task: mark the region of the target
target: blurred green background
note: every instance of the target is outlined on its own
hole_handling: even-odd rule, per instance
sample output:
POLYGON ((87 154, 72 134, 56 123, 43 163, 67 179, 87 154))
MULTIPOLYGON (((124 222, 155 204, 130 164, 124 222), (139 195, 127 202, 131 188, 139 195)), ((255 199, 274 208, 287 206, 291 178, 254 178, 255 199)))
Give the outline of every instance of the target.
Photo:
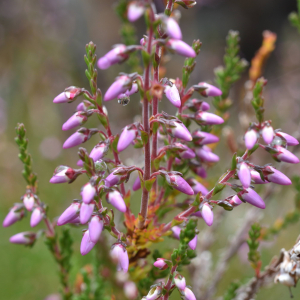
MULTIPOLYGON (((12 1, 0 1, 0 199, 0 216, 2 221, 9 209, 25 193, 25 183, 21 175, 22 166, 17 156, 18 150, 14 142, 14 129, 17 121, 25 124, 30 142, 29 148, 34 160, 34 170, 39 174, 40 198, 50 206, 50 216, 54 217, 60 214, 73 199, 78 197, 84 178, 79 178, 75 185, 50 185, 49 180, 56 166, 62 164, 76 167, 77 149, 62 150, 62 144, 71 133, 61 131, 61 125, 75 111, 76 103, 68 105, 53 105, 52 99, 70 85, 89 87, 84 74, 85 67, 83 56, 86 44, 91 40, 96 43, 98 58, 109 51, 112 45, 120 42, 119 30, 120 22, 113 9, 115 0, 54 0, 26 1, 17 0, 12 1)), ((196 68, 191 78, 192 85, 204 80, 213 81, 213 69, 222 63, 227 32, 231 29, 240 31, 241 41, 241 56, 250 61, 262 42, 262 30, 269 29, 278 35, 276 49, 268 61, 264 74, 269 81, 265 94, 267 117, 273 120, 274 127, 299 137, 300 95, 300 36, 287 20, 287 15, 296 8, 296 1, 272 0, 239 1, 235 0, 199 0, 199 5, 188 11, 179 8, 182 14, 181 25, 185 42, 191 43, 194 38, 200 38, 203 44, 196 68)), ((21 231, 29 230, 29 217, 8 228, 1 228, 0 267, 0 281, 1 299, 9 300, 22 299, 42 299, 60 289, 57 277, 57 268, 50 254, 40 240, 32 249, 10 244, 8 240, 10 236, 21 231)), ((140 114, 139 98, 134 98, 127 107, 123 107, 112 101, 107 104, 113 131, 118 132, 136 116, 140 114)), ((272 204, 267 207, 263 224, 271 223, 293 208, 294 189, 285 187, 270 200, 272 204)), ((213 250, 216 260, 220 252, 239 225, 247 208, 242 208, 228 214, 218 232, 218 238, 213 250)), ((282 248, 290 249, 300 232, 298 223, 281 233, 271 246, 262 250, 264 266, 282 248)), ((247 77, 244 73, 244 78, 235 85, 231 95, 234 105, 230 112, 233 117, 229 123, 239 134, 236 138, 240 143, 243 130, 240 125, 243 115, 238 112, 244 110, 243 97, 243 84, 247 77)), ((233 260, 220 285, 219 296, 233 279, 239 279, 253 275, 253 271, 247 262, 242 265, 238 255, 233 260)), ((79 253, 81 230, 71 229, 75 241, 72 280, 78 270, 92 259, 92 253, 83 258, 79 253)), ((288 290, 284 286, 278 285, 259 292, 257 299, 288 299, 288 290)), ((99 70, 98 84, 102 91, 106 90, 123 66, 115 66, 107 70, 99 70)), ((224 161, 210 170, 211 182, 229 165, 230 153, 223 153, 223 147, 218 147, 216 151, 224 161)), ((167 76, 174 78, 181 75, 182 57, 175 56, 167 65, 168 71, 167 76)), ((122 157, 129 165, 133 156, 141 160, 141 152, 132 150, 122 153, 122 157)), ((136 21, 138 40, 144 33, 144 21, 136 21)), ((287 171, 290 176, 299 174, 299 166, 288 166, 287 171)), ((163 100, 160 107, 167 112, 174 113, 174 108, 163 100)), ((261 151, 258 163, 270 162, 270 158, 261 151)), ((93 139, 84 145, 89 151, 97 141, 93 139)), ((138 210, 139 200, 137 195, 133 202, 134 210, 138 210)), ((157 0, 158 11, 163 10, 162 1, 157 0)), ((295 299, 300 296, 300 289, 294 291, 295 299)), ((94 119, 87 126, 98 126, 94 119)), ((169 247, 169 238, 161 247, 169 247)), ((200 229, 204 227, 201 221, 200 229)))

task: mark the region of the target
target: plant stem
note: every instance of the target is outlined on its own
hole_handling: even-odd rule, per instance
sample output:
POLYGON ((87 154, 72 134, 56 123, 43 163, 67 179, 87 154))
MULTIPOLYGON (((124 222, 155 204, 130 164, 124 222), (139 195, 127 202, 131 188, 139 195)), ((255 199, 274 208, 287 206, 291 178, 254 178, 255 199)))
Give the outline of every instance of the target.
POLYGON ((163 300, 168 300, 169 298, 169 292, 172 284, 172 280, 174 276, 173 275, 177 268, 177 265, 174 265, 171 270, 170 273, 167 283, 164 288, 165 288, 166 292, 167 291, 163 298, 163 300))

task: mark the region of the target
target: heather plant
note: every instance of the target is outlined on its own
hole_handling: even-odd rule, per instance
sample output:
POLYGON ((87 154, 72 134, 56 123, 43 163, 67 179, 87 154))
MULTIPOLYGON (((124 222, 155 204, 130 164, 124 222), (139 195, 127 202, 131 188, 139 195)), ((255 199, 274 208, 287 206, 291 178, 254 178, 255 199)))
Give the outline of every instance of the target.
MULTIPOLYGON (((300 159, 293 153, 293 147, 299 144, 297 139, 275 127, 265 111, 263 91, 268 81, 262 77, 263 64, 272 51, 277 36, 269 32, 264 33, 264 44, 254 59, 256 64, 251 63, 250 74, 245 99, 250 99, 255 116, 244 134, 244 146, 236 147, 230 136, 228 153, 234 152, 223 174, 214 174, 212 179, 207 178, 207 171, 221 159, 214 152, 225 124, 230 120, 230 109, 234 102, 229 98, 231 88, 248 66, 247 62, 239 57, 239 33, 234 31, 229 31, 224 59, 224 65, 215 69, 215 83, 202 81, 189 82, 203 43, 195 39, 191 45, 185 44, 174 6, 192 9, 197 1, 183 0, 167 0, 164 14, 157 14, 155 6, 151 0, 139 1, 120 1, 116 10, 123 23, 122 28, 123 44, 115 45, 109 52, 97 59, 96 46, 93 42, 87 44, 84 59, 87 67, 85 74, 89 82, 89 89, 73 86, 68 87, 52 100, 56 104, 65 104, 81 99, 74 114, 62 125, 62 130, 71 130, 80 127, 63 144, 64 149, 78 147, 79 160, 73 158, 78 167, 59 165, 50 180, 51 184, 69 183, 75 184, 78 176, 86 176, 86 183, 82 186, 80 195, 54 220, 49 219, 47 206, 39 199, 37 175, 32 171, 32 160, 28 150, 28 142, 24 125, 18 123, 16 141, 20 150, 19 156, 24 166, 23 175, 27 183, 26 190, 21 202, 14 205, 2 224, 6 227, 22 219, 27 212, 31 213, 30 226, 34 227, 41 222, 45 222, 45 229, 37 232, 23 232, 10 237, 11 243, 33 246, 36 240, 43 236, 49 249, 58 265, 63 299, 113 299, 120 298, 153 300, 158 299, 168 300, 176 289, 182 299, 212 299, 217 285, 224 270, 224 263, 239 249, 241 238, 228 249, 233 249, 221 263, 218 274, 202 294, 191 284, 199 280, 196 272, 191 276, 185 276, 187 265, 194 266, 193 260, 199 253, 198 222, 203 222, 214 231, 221 224, 224 210, 229 214, 241 206, 268 209, 268 204, 258 191, 260 185, 291 185, 292 181, 279 169, 279 163, 298 164, 300 159), (94 249, 101 254, 102 260, 91 260, 92 268, 86 267, 81 270, 82 282, 73 288, 69 281, 72 251, 72 239, 68 229, 71 225, 82 231, 80 253, 84 256, 94 249), (141 105, 142 119, 127 125, 119 132, 112 132, 109 117, 110 113, 104 105, 106 101, 112 101, 128 110, 131 105, 141 105), (112 67, 116 64, 127 64, 124 69, 133 71, 119 74, 104 94, 98 86, 97 68, 104 70, 112 67), (166 68, 164 57, 178 54, 185 57, 181 78, 163 77, 160 72, 161 67, 166 68), (138 148, 143 159, 142 166, 137 159, 136 164, 128 165, 122 160, 122 152, 130 151, 130 147, 138 148), (133 23, 144 15, 147 32, 136 46, 133 23), (258 165, 253 162, 260 148, 265 150, 275 162, 266 161, 264 165, 258 165), (159 109, 160 101, 169 101, 177 110, 176 115, 171 115, 159 109), (177 247, 162 252, 159 243, 169 239, 178 239, 177 247), (138 214, 134 214, 132 200, 141 189, 140 209, 138 214), (100 123, 98 128, 81 127, 92 117, 97 117, 100 123), (94 144, 90 153, 81 145, 86 142, 94 144), (122 213, 123 225, 114 215, 122 213), (59 234, 57 230, 59 225, 65 229, 59 234), (215 112, 210 112, 214 106, 215 112)), ((296 194, 296 210, 287 216, 279 227, 275 225, 266 228, 252 221, 247 242, 249 247, 248 259, 255 271, 255 277, 247 283, 233 282, 224 295, 224 299, 252 299, 268 276, 290 287, 295 286, 300 276, 300 249, 299 242, 289 251, 282 250, 280 257, 263 271, 259 248, 260 241, 269 239, 281 230, 299 219, 299 194, 296 194)), ((296 190, 300 191, 299 178, 294 178, 296 190)))

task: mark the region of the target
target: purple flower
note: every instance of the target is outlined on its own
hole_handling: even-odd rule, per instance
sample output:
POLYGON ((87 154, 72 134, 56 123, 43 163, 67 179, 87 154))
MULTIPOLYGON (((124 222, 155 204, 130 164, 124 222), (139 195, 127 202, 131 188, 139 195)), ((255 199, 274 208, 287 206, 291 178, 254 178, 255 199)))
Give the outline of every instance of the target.
POLYGON ((179 153, 180 157, 184 159, 190 159, 195 157, 195 152, 191 149, 188 147, 184 145, 182 145, 185 149, 185 150, 179 153))
POLYGON ((96 243, 92 242, 89 235, 89 230, 86 230, 84 233, 83 237, 81 242, 80 251, 82 255, 86 255, 87 254, 92 250, 96 243))
POLYGON ((123 270, 125 272, 129 271, 128 270, 129 264, 129 260, 127 252, 125 247, 120 243, 117 243, 113 245, 110 254, 114 262, 117 263, 117 270, 119 271, 123 270))
POLYGON ((175 84, 173 83, 169 83, 173 85, 171 86, 168 84, 165 85, 165 87, 164 92, 169 101, 176 107, 179 108, 181 107, 181 101, 179 93, 177 88, 175 84))
POLYGON ((184 297, 184 300, 197 300, 193 292, 187 287, 186 287, 182 293, 184 297))
POLYGON ((207 173, 204 167, 199 166, 193 169, 193 170, 199 177, 203 178, 207 178, 207 173))
POLYGON ((130 22, 134 22, 137 20, 144 14, 145 8, 143 4, 139 3, 139 1, 134 1, 130 3, 129 4, 128 6, 127 17, 130 22))
POLYGON ((213 212, 209 204, 208 203, 204 203, 202 207, 201 213, 202 217, 207 225, 210 226, 213 224, 213 216, 214 218, 213 212))
POLYGON ((32 232, 21 232, 23 233, 19 233, 11 237, 10 237, 9 241, 12 243, 16 244, 31 245, 35 242, 36 238, 36 233, 32 232))
POLYGON ((181 30, 177 22, 171 17, 167 17, 169 18, 163 18, 163 20, 164 28, 169 37, 176 40, 176 39, 178 40, 182 39, 182 35, 181 30))
POLYGON ((172 175, 168 176, 170 177, 171 185, 173 188, 185 194, 190 195, 194 195, 194 192, 190 185, 184 180, 181 176, 172 174, 172 175))
POLYGON ((133 128, 129 129, 128 130, 129 126, 126 126, 123 130, 121 134, 118 142, 117 147, 118 152, 120 152, 126 149, 133 141, 137 136, 137 130, 133 128))
POLYGON ((257 171, 252 169, 250 172, 252 181, 256 184, 265 184, 269 182, 266 180, 264 181, 262 180, 260 175, 258 171, 257 173, 257 171))
POLYGON ((137 83, 133 83, 131 89, 126 91, 126 92, 119 95, 118 94, 118 99, 122 99, 121 98, 132 96, 131 95, 138 92, 138 85, 137 83))
POLYGON ((90 182, 86 184, 85 184, 82 189, 81 193, 82 199, 84 203, 89 204, 93 199, 96 193, 96 189, 90 182))
POLYGON ((157 258, 157 259, 154 263, 153 265, 157 268, 161 270, 164 270, 168 268, 168 266, 164 259, 162 258, 157 258))
POLYGON ((196 149, 196 155, 201 159, 204 161, 209 162, 217 162, 219 161, 219 157, 215 154, 212 151, 209 147, 205 146, 196 149))
POLYGON ((274 134, 274 130, 273 130, 272 126, 267 125, 265 126, 264 126, 261 132, 263 138, 266 143, 269 144, 273 141, 274 134))
POLYGON ((173 137, 181 139, 185 141, 192 141, 192 137, 190 133, 186 127, 182 122, 176 121, 174 123, 175 127, 170 127, 171 133, 173 137))
POLYGON ((245 144, 247 149, 249 149, 249 150, 253 148, 256 143, 258 138, 257 133, 257 131, 253 129, 251 129, 247 131, 245 135, 245 144))
POLYGON ((86 113, 81 111, 78 111, 63 124, 62 129, 64 131, 72 129, 80 125, 84 124, 87 120, 88 119, 86 113))
POLYGON ((199 112, 195 114, 195 118, 197 122, 198 121, 202 123, 204 123, 208 125, 218 125, 224 123, 224 120, 220 117, 214 114, 204 111, 199 111, 199 112))
POLYGON ((206 89, 201 92, 201 95, 205 97, 209 97, 210 96, 215 97, 220 96, 222 95, 222 91, 216 87, 205 82, 200 82, 198 85, 204 86, 206 89))
POLYGON ((110 51, 98 60, 97 64, 100 69, 106 69, 115 64, 122 62, 128 58, 128 54, 126 53, 127 49, 127 48, 125 45, 121 44, 119 45, 117 45, 110 51))
MULTIPOLYGON (((174 238, 179 239, 180 239, 180 233, 182 229, 178 226, 175 226, 171 228, 171 229, 173 233, 174 238)), ((197 235, 195 235, 195 237, 188 243, 189 247, 193 250, 195 250, 197 245, 197 235)))
POLYGON ((238 165, 238 169, 237 173, 240 180, 244 188, 248 188, 250 186, 251 182, 251 174, 249 169, 247 163, 243 162, 238 165))
POLYGON ((50 183, 56 184, 60 183, 64 183, 69 182, 74 178, 75 172, 76 171, 71 168, 66 166, 60 166, 55 169, 53 177, 50 179, 50 183))
POLYGON ((201 192, 201 194, 205 196, 209 191, 208 192, 207 188, 197 181, 196 179, 190 178, 188 181, 188 182, 191 186, 195 194, 199 194, 197 193, 201 192))
POLYGON ((129 77, 125 75, 124 75, 117 77, 116 81, 112 84, 106 92, 104 96, 104 101, 108 101, 112 100, 117 97, 118 97, 119 94, 125 93, 128 89, 131 83, 131 81, 129 77))
POLYGON ((195 143, 199 145, 203 145, 215 143, 219 142, 219 138, 216 136, 212 134, 205 132, 203 132, 199 130, 197 130, 192 134, 193 138, 193 141, 195 141, 195 143))
POLYGON ((56 97, 54 98, 53 103, 64 103, 73 101, 78 96, 82 93, 82 89, 74 86, 72 86, 67 88, 66 87, 65 91, 60 94, 56 97))
POLYGON ((126 212, 126 205, 122 196, 118 191, 112 191, 107 194, 107 201, 118 210, 124 213, 126 212))
POLYGON ((109 148, 107 144, 103 142, 102 142, 98 144, 92 149, 92 150, 89 156, 95 161, 96 161, 104 157, 106 154, 109 148))
POLYGON ((200 110, 204 111, 208 111, 210 108, 210 107, 209 103, 208 103, 204 101, 202 101, 200 108, 200 110))
POLYGON ((103 229, 104 225, 104 223, 100 216, 96 215, 92 217, 89 223, 89 232, 90 240, 94 243, 96 243, 99 239, 103 229))
POLYGON ((185 277, 181 276, 183 275, 177 274, 174 278, 174 282, 176 286, 179 290, 184 290, 186 287, 186 282, 185 277))
POLYGON ((195 237, 188 243, 189 247, 193 250, 195 250, 197 246, 197 235, 195 235, 195 237))
POLYGON ((44 217, 44 213, 42 209, 39 207, 38 207, 34 209, 31 216, 30 222, 30 226, 33 227, 34 227, 40 223, 44 217))
POLYGON ((95 205, 93 202, 89 204, 83 203, 81 204, 80 211, 80 220, 81 224, 86 224, 89 220, 92 215, 92 214, 94 210, 95 205))
POLYGON ((123 176, 121 175, 114 175, 114 173, 118 171, 121 168, 117 168, 113 170, 111 174, 108 175, 105 179, 105 186, 109 188, 120 183, 121 183, 122 179, 123 176))
POLYGON ((264 168, 264 171, 267 171, 265 175, 264 173, 264 177, 270 182, 271 182, 282 185, 291 185, 292 183, 290 179, 284 174, 273 167, 272 166, 268 166, 264 168))
POLYGON ((292 136, 286 133, 282 132, 276 132, 276 136, 278 136, 284 139, 285 139, 285 140, 287 144, 287 146, 294 146, 299 144, 298 140, 292 136))
POLYGON ((238 206, 243 203, 237 195, 234 195, 229 202, 229 203, 235 207, 238 206))
POLYGON ((166 47, 172 50, 178 54, 187 57, 196 57, 196 54, 193 48, 184 42, 180 40, 173 39, 169 39, 166 44, 166 47))
POLYGON ((139 176, 138 176, 135 181, 132 187, 133 191, 136 191, 140 189, 141 188, 141 184, 139 176))
POLYGON ((63 149, 66 149, 77 146, 85 142, 90 138, 91 134, 90 130, 85 128, 81 128, 78 130, 73 134, 65 141, 63 145, 63 149))
POLYGON ((299 158, 297 157, 292 153, 286 149, 280 146, 276 145, 273 147, 279 152, 273 155, 278 159, 278 160, 289 163, 295 164, 299 163, 299 158))
POLYGON ((247 192, 242 194, 241 195, 242 199, 252 205, 262 209, 265 209, 265 204, 263 200, 253 189, 249 188, 246 189, 247 192))
POLYGON ((76 218, 78 213, 80 209, 81 203, 77 202, 73 202, 62 214, 58 219, 57 224, 59 226, 64 225, 68 223, 74 219, 75 218, 76 218))
POLYGON ((3 227, 8 227, 15 223, 16 222, 22 219, 24 215, 25 211, 24 210, 24 205, 20 203, 17 203, 11 208, 9 212, 5 218, 3 222, 3 227))
POLYGON ((25 207, 28 211, 32 211, 33 208, 35 203, 35 199, 33 194, 32 193, 28 193, 23 196, 23 202, 25 207))

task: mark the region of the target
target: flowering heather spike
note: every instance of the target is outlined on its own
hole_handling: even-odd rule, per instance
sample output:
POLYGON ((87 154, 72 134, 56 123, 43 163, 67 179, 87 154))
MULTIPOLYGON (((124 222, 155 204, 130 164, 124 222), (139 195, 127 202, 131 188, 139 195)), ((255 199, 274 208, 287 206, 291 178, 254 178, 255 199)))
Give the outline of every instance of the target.
POLYGON ((265 143, 269 144, 273 142, 272 141, 274 136, 274 131, 272 127, 272 126, 267 125, 265 126, 264 126, 261 132, 262 134, 263 140, 264 138, 265 143))
POLYGON ((89 235, 89 230, 86 230, 84 233, 83 237, 81 242, 80 251, 82 255, 86 255, 87 254, 92 250, 96 243, 92 242, 89 235))
POLYGON ((204 205, 202 207, 201 213, 202 217, 207 225, 210 226, 213 224, 213 219, 214 217, 213 212, 209 204, 208 203, 204 203, 204 205))
POLYGON ((179 153, 180 157, 184 159, 190 159, 195 157, 196 156, 194 151, 188 147, 184 145, 183 145, 186 150, 182 151, 184 152, 179 153))
POLYGON ((180 122, 173 122, 175 123, 175 127, 171 127, 171 133, 173 137, 181 139, 185 141, 192 141, 192 137, 190 133, 184 124, 180 122))
POLYGON ((158 285, 156 286, 155 286, 151 289, 147 295, 148 296, 143 297, 142 300, 154 300, 159 298, 162 292, 162 287, 158 285))
POLYGON ((197 149, 196 150, 196 155, 201 159, 204 161, 211 162, 217 162, 219 161, 219 157, 217 155, 213 153, 209 147, 205 146, 202 147, 197 149))
POLYGON ((74 147, 79 145, 83 143, 88 140, 90 133, 91 132, 87 129, 80 129, 73 134, 65 141, 63 145, 63 149, 66 149, 74 147))
POLYGON ((50 179, 50 183, 56 184, 60 183, 64 183, 69 182, 74 178, 75 172, 73 169, 66 166, 60 166, 58 167, 57 167, 52 178, 50 179))
POLYGON ((89 220, 93 212, 95 204, 93 203, 88 204, 84 203, 83 202, 80 208, 80 220, 81 224, 86 224, 89 220))
POLYGON ((164 259, 162 258, 157 258, 157 259, 154 263, 153 265, 157 268, 161 270, 164 270, 168 268, 168 266, 164 259))
POLYGON ((118 210, 124 213, 126 212, 126 205, 122 196, 118 191, 112 191, 107 194, 107 201, 112 205, 118 210))
POLYGON ((121 44, 115 47, 98 60, 97 64, 100 69, 106 69, 113 65, 121 62, 128 58, 128 54, 126 52, 127 48, 125 45, 121 44))
POLYGON ((299 163, 299 158, 297 157, 292 153, 286 149, 280 146, 276 145, 273 147, 278 151, 279 151, 278 153, 274 154, 275 157, 281 161, 288 163, 296 164, 299 163))
POLYGON ((179 108, 181 107, 181 101, 179 93, 177 88, 175 84, 171 84, 173 85, 171 86, 167 84, 165 87, 164 92, 169 101, 176 107, 179 108))
POLYGON ((207 97, 211 97, 209 96, 213 97, 220 96, 222 95, 222 91, 216 87, 205 82, 200 82, 199 85, 204 86, 206 89, 201 92, 201 95, 207 97))
POLYGON ((23 218, 24 214, 25 213, 23 204, 17 203, 11 208, 9 212, 5 218, 3 222, 3 227, 8 227, 15 223, 23 218))
POLYGON ((130 22, 134 22, 140 18, 144 13, 145 9, 144 5, 140 4, 139 1, 134 1, 130 3, 129 4, 128 6, 127 17, 130 22))
POLYGON ((137 130, 132 128, 133 129, 128 129, 128 126, 126 126, 123 130, 121 134, 118 142, 117 147, 118 152, 120 152, 126 149, 133 141, 137 136, 137 130))
POLYGON ((252 169, 250 172, 252 181, 254 182, 252 183, 259 184, 265 184, 269 182, 266 180, 264 181, 262 180, 260 175, 259 172, 256 171, 252 169))
POLYGON ((32 193, 28 193, 23 196, 23 202, 25 207, 28 211, 32 211, 33 207, 35 203, 34 195, 32 193))
POLYGON ((133 191, 136 191, 140 189, 141 188, 141 184, 139 176, 138 176, 135 181, 132 187, 133 191))
POLYGON ((245 145, 248 150, 249 148, 249 150, 253 148, 256 143, 258 138, 256 130, 252 129, 251 129, 247 131, 245 135, 245 145))
POLYGON ((31 227, 34 227, 40 223, 44 217, 44 214, 41 208, 39 207, 38 207, 34 209, 31 215, 30 224, 31 227))
POLYGON ((183 292, 184 300, 197 300, 193 292, 187 287, 186 287, 183 292))
POLYGON ((89 223, 89 232, 90 240, 95 243, 99 240, 101 234, 104 226, 104 222, 103 221, 100 217, 101 216, 96 215, 92 217, 89 223))
POLYGON ((128 76, 124 75, 120 76, 113 82, 113 83, 106 92, 104 96, 104 101, 108 101, 113 100, 113 99, 118 97, 118 95, 126 92, 129 86, 130 82, 130 80, 128 76))
POLYGON ((197 239, 198 241, 197 236, 196 234, 195 237, 188 243, 189 247, 193 250, 195 250, 197 246, 197 239))
POLYGON ((284 138, 286 140, 287 146, 294 146, 299 144, 298 140, 292 136, 286 133, 282 132, 276 132, 276 136, 278 136, 284 138))
POLYGON ((264 170, 264 171, 271 172, 273 173, 266 174, 265 177, 268 181, 278 184, 283 185, 291 185, 292 183, 290 179, 284 174, 273 167, 269 166, 267 166, 264 170))
POLYGON ((72 129, 83 124, 87 121, 88 117, 87 119, 86 113, 80 111, 78 112, 77 112, 64 123, 62 127, 62 131, 63 129, 64 131, 72 129))
POLYGON ((78 202, 73 202, 62 214, 58 219, 57 224, 59 226, 65 225, 66 224, 73 220, 77 215, 80 209, 81 204, 78 202))
POLYGON ((129 300, 133 300, 137 298, 138 296, 138 291, 137 287, 135 283, 131 281, 126 281, 123 287, 124 293, 127 299, 128 298, 129 300))
POLYGON ((243 203, 237 195, 234 195, 229 202, 229 203, 235 207, 238 206, 243 203))
POLYGON ((200 131, 199 129, 192 134, 193 138, 193 140, 196 144, 200 145, 204 145, 208 144, 215 143, 219 142, 219 137, 216 136, 210 133, 200 131))
POLYGON ((166 43, 166 47, 176 52, 176 53, 185 57, 196 57, 196 54, 193 48, 181 40, 171 39, 166 43))
POLYGON ((246 189, 247 193, 242 194, 241 196, 243 200, 244 200, 250 204, 259 208, 264 209, 265 209, 265 204, 263 200, 253 189, 249 188, 246 189))
POLYGON ((36 233, 32 232, 21 232, 23 233, 19 233, 11 237, 10 237, 9 241, 12 243, 17 244, 30 245, 34 243, 36 239, 36 233))
POLYGON ((82 199, 84 203, 89 204, 93 199, 96 193, 96 189, 90 182, 86 184, 85 184, 82 189, 81 193, 82 199))
POLYGON ((195 118, 196 120, 204 123, 210 125, 218 125, 224 123, 224 120, 220 117, 217 115, 207 112, 203 111, 199 111, 199 112, 195 114, 195 118))
POLYGON ((119 271, 123 270, 125 272, 129 271, 128 270, 129 264, 129 260, 128 255, 126 249, 122 244, 118 243, 117 243, 113 245, 110 254, 114 262, 117 263, 117 270, 119 271))
POLYGON ((181 276, 183 275, 177 274, 174 278, 174 282, 176 286, 179 290, 184 290, 186 287, 186 282, 185 277, 181 276))
POLYGON ((177 22, 171 17, 167 17, 169 18, 164 18, 163 22, 164 24, 165 30, 169 37, 176 40, 180 40, 182 39, 182 35, 181 30, 177 22))
POLYGON ((173 188, 185 194, 190 195, 194 195, 194 191, 193 190, 190 186, 182 177, 178 175, 172 175, 174 174, 170 175, 171 185, 173 188))
POLYGON ((243 162, 239 164, 239 168, 237 172, 238 174, 238 176, 244 188, 248 188, 250 186, 251 182, 251 174, 249 169, 247 163, 243 162))

